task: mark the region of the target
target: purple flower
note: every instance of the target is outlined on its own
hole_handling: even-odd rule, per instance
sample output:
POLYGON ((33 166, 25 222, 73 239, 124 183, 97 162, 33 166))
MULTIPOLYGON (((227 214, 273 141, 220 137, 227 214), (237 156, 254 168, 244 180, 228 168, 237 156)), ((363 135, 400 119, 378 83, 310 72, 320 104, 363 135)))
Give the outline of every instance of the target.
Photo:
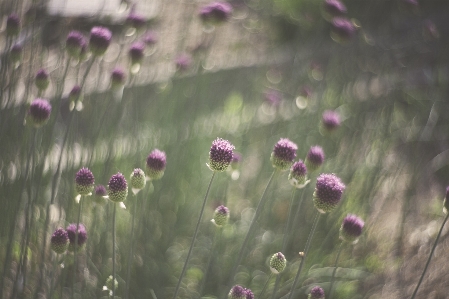
POLYGON ((175 64, 178 71, 184 71, 188 69, 192 63, 192 59, 190 55, 186 53, 181 53, 183 54, 178 55, 175 60, 175 64))
POLYGON ((95 183, 94 177, 91 171, 87 168, 82 168, 76 173, 75 180, 75 188, 77 193, 81 195, 88 195, 93 191, 94 187, 94 181, 95 183))
POLYGON ((87 46, 87 42, 85 37, 81 32, 74 30, 70 32, 69 33, 66 39, 66 49, 69 55, 74 58, 76 59, 80 59, 84 47, 84 50, 87 46))
POLYGON ((38 98, 32 102, 30 106, 27 114, 28 118, 35 127, 40 127, 45 124, 48 120, 50 116, 52 108, 50 104, 46 99, 38 98))
POLYGON ((20 19, 18 15, 14 13, 12 13, 7 17, 6 26, 6 33, 8 37, 10 37, 18 35, 20 31, 20 27, 21 23, 20 19))
POLYGON ((213 171, 222 172, 226 170, 230 164, 232 160, 234 147, 229 141, 219 138, 213 141, 209 154, 209 168, 213 171))
POLYGON ((126 24, 127 24, 132 27, 133 27, 138 30, 139 29, 141 29, 145 24, 147 20, 145 20, 147 19, 143 16, 133 12, 129 14, 126 19, 126 24))
POLYGON ((228 295, 228 299, 246 299, 246 292, 245 288, 242 287, 238 285, 237 285, 233 287, 232 287, 228 295))
MULTIPOLYGON (((70 243, 68 249, 70 251, 74 251, 75 249, 75 242, 76 238, 77 224, 75 223, 71 223, 66 229, 69 239, 70 243)), ((84 225, 80 223, 78 227, 78 235, 77 250, 80 250, 86 242, 87 240, 87 233, 84 225)))
POLYGON ((308 299, 323 299, 325 298, 325 294, 324 290, 320 287, 318 286, 316 286, 312 288, 308 296, 308 299))
POLYGON ((14 63, 16 63, 20 61, 22 55, 23 49, 23 48, 22 44, 18 43, 14 45, 11 48, 9 55, 9 59, 14 63))
POLYGON ((222 23, 226 21, 230 18, 232 11, 232 7, 229 3, 223 2, 214 2, 201 7, 199 14, 200 17, 204 22, 209 23, 217 24, 222 23))
POLYGON ((112 34, 110 30, 108 28, 97 26, 98 27, 94 27, 91 29, 90 38, 90 42, 89 44, 91 52, 96 56, 100 56, 104 54, 109 46, 112 38, 112 34))
POLYGON ((321 174, 317 179, 316 186, 315 190, 313 194, 313 201, 315 206, 320 213, 327 213, 333 211, 341 200, 342 194, 345 189, 345 186, 342 181, 338 177, 333 174, 321 174))
POLYGON ((332 37, 337 41, 343 43, 348 41, 354 36, 356 32, 356 28, 353 23, 349 20, 345 18, 338 17, 334 17, 331 24, 332 26, 332 37))
POLYGON ((345 6, 341 1, 337 0, 325 0, 324 5, 324 9, 327 13, 333 17, 340 16, 346 14, 347 10, 345 6))
POLYGON ((315 171, 323 164, 325 157, 323 149, 319 146, 312 146, 309 151, 306 158, 305 163, 307 167, 307 168, 310 172, 314 172, 315 171))
POLYGON ((158 38, 156 32, 152 31, 148 31, 143 38, 143 42, 147 45, 153 45, 157 42, 158 38))
POLYGON ((288 139, 282 137, 275 145, 270 159, 272 163, 273 167, 274 167, 282 171, 289 169, 293 162, 296 157, 297 145, 288 139))
POLYGON ((322 117, 322 121, 324 128, 328 130, 329 132, 334 130, 338 128, 340 125, 340 117, 338 113, 334 111, 328 110, 327 110, 323 112, 322 117))
POLYGON ((81 93, 81 87, 78 85, 74 85, 69 94, 69 97, 70 101, 78 101, 80 99, 81 93))
POLYGON ((307 168, 305 164, 304 164, 302 160, 298 160, 300 161, 295 162, 290 169, 290 172, 288 178, 289 181, 294 187, 299 189, 302 188, 308 183, 307 178, 307 168))
POLYGON ((124 176, 119 172, 111 177, 108 184, 108 193, 109 199, 113 201, 114 202, 121 202, 125 201, 128 194, 128 189, 127 182, 124 176))
POLYGON ((340 229, 340 238, 343 240, 354 244, 357 243, 358 239, 362 233, 362 232, 364 225, 364 221, 360 218, 355 215, 349 214, 344 218, 342 225, 340 229))
POLYGON ((41 91, 43 91, 47 89, 50 83, 49 76, 48 72, 44 69, 39 69, 35 76, 35 84, 37 88, 41 91))
POLYGON ((57 228, 54 232, 51 237, 51 249, 58 254, 62 254, 63 253, 68 249, 69 243, 69 237, 67 231, 62 228, 57 228))
POLYGON ((131 186, 133 189, 140 190, 144 188, 146 184, 146 179, 145 174, 143 170, 139 168, 136 168, 131 174, 131 186))
POLYGON ((254 299, 254 295, 252 291, 250 289, 246 288, 245 287, 246 299, 254 299))
POLYGON ((147 176, 152 180, 156 180, 161 178, 164 174, 166 166, 166 156, 165 152, 156 149, 151 152, 147 158, 146 162, 147 170, 147 176))
POLYGON ((113 89, 124 86, 126 78, 125 72, 120 68, 119 67, 115 67, 111 74, 111 86, 113 89))
POLYGON ((287 261, 284 255, 280 252, 276 253, 271 257, 269 264, 270 268, 270 270, 273 272, 271 273, 277 274, 281 273, 285 268, 287 263, 287 261))
POLYGON ((220 205, 220 206, 216 208, 214 212, 214 216, 212 220, 213 223, 219 227, 223 226, 223 225, 227 224, 228 220, 230 216, 230 213, 228 208, 222 205, 220 205))
POLYGON ((136 42, 131 45, 131 46, 128 53, 130 58, 131 62, 132 65, 141 63, 141 60, 142 62, 144 56, 145 44, 142 42, 136 42))
POLYGON ((278 107, 281 102, 282 98, 282 96, 280 92, 276 90, 270 89, 264 93, 264 98, 266 102, 272 106, 278 107))
POLYGON ((106 202, 107 190, 104 185, 97 185, 94 189, 94 196, 91 198, 98 204, 103 204, 106 202))

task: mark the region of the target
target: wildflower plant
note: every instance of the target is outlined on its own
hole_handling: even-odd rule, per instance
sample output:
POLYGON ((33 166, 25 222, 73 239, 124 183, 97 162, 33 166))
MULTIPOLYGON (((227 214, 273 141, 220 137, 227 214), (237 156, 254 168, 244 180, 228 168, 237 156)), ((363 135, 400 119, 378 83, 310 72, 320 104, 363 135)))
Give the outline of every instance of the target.
POLYGON ((100 56, 104 55, 110 44, 111 43, 112 35, 111 31, 107 28, 106 27, 96 26, 98 27, 93 27, 90 33, 89 47, 91 51, 94 56, 100 56))
POLYGON ((65 229, 61 228, 57 228, 54 232, 51 237, 50 244, 51 242, 51 248, 55 253, 60 254, 65 253, 69 246, 69 237, 68 233, 65 229))
POLYGON ((303 161, 299 160, 292 165, 288 178, 289 181, 292 186, 298 189, 301 189, 305 187, 310 181, 311 180, 307 180, 307 168, 303 161))
POLYGON ((334 174, 321 174, 317 179, 316 187, 313 196, 313 201, 315 206, 320 213, 328 213, 333 211, 337 206, 341 200, 342 194, 346 187, 340 179, 334 174))
POLYGON ((284 171, 289 169, 293 163, 296 157, 297 145, 288 139, 286 138, 281 138, 276 144, 271 155, 271 160, 273 167, 279 170, 284 171))
POLYGON ((164 151, 160 151, 159 149, 154 149, 149 155, 146 160, 146 164, 147 176, 150 180, 157 180, 161 178, 164 174, 166 167, 166 155, 164 151))
POLYGON ((312 146, 309 150, 306 157, 305 162, 306 167, 307 165, 307 169, 309 172, 313 172, 317 170, 318 170, 323 163, 325 158, 325 155, 323 149, 319 146, 312 146))
POLYGON ((27 114, 27 118, 30 122, 33 125, 38 128, 42 126, 49 120, 52 109, 52 107, 49 102, 45 99, 40 98, 36 98, 31 104, 28 110, 27 114))
POLYGON ((122 202, 126 200, 128 193, 128 187, 127 182, 124 176, 119 172, 111 177, 108 184, 108 196, 110 200, 116 203, 118 202, 122 202))
POLYGON ((320 287, 318 286, 314 286, 310 291, 308 295, 308 299, 323 299, 325 298, 325 294, 324 290, 320 287))
POLYGON ((229 292, 228 297, 228 299, 246 299, 246 289, 239 285, 234 285, 229 292))
POLYGON ((94 188, 95 179, 91 171, 87 168, 81 168, 77 173, 75 177, 75 188, 78 194, 83 195, 91 195, 94 188))
POLYGON ((216 25, 216 24, 220 24, 228 20, 232 13, 232 7, 229 3, 225 2, 217 1, 203 6, 200 10, 199 15, 203 22, 216 25))
POLYGON ((215 209, 213 219, 210 221, 213 222, 217 227, 221 227, 227 224, 228 221, 230 216, 230 213, 228 208, 222 205, 221 205, 215 209))

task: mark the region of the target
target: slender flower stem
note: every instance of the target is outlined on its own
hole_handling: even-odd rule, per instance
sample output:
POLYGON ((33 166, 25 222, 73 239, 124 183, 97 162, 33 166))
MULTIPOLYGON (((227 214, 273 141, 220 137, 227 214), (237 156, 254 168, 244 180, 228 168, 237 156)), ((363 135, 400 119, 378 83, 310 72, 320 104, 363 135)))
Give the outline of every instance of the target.
POLYGON ((128 299, 129 297, 130 278, 131 266, 133 258, 133 249, 134 239, 133 241, 134 235, 134 227, 135 217, 137 210, 137 202, 138 204, 137 197, 138 192, 134 197, 135 199, 132 216, 131 226, 130 247, 127 270, 126 283, 126 288, 125 299, 128 299))
POLYGON ((251 223, 243 243, 237 256, 237 259, 234 266, 233 271, 232 271, 230 276, 228 285, 231 285, 234 277, 236 273, 238 266, 241 262, 242 261, 247 244, 252 234, 255 227, 255 224, 261 212, 262 211, 266 201, 266 195, 268 188, 270 185, 272 181, 274 176, 277 172, 278 171, 274 170, 267 184, 257 207, 251 223))
POLYGON ((343 242, 341 242, 339 246, 338 252, 335 260, 333 272, 331 277, 331 281, 329 291, 328 290, 329 295, 329 299, 331 299, 333 296, 333 286, 336 272, 337 268, 337 264, 343 247, 343 242))
POLYGON ((72 291, 71 296, 72 294, 72 299, 74 298, 74 289, 76 280, 77 266, 77 261, 78 241, 78 234, 80 221, 82 206, 82 204, 84 196, 82 196, 80 197, 79 206, 77 220, 77 222, 75 234, 74 255, 73 274, 72 287, 72 291))
POLYGON ((115 284, 116 270, 115 266, 116 250, 116 208, 117 204, 115 202, 114 204, 113 213, 112 222, 113 220, 112 241, 113 245, 112 256, 112 266, 113 270, 112 279, 112 298, 115 298, 115 284))
POLYGON ((433 246, 430 254, 423 271, 419 281, 415 289, 411 298, 412 299, 414 299, 421 284, 423 280, 425 274, 430 263, 432 257, 436 248, 436 246, 441 235, 443 228, 449 217, 449 213, 448 213, 445 218, 442 224, 440 229, 433 246))
POLYGON ((188 253, 187 257, 185 262, 179 279, 176 287, 174 297, 172 298, 176 299, 179 291, 180 286, 188 264, 196 238, 198 232, 205 206, 212 183, 215 176, 216 172, 213 172, 213 174, 209 183, 204 200, 202 206, 194 234, 188 253))
POLYGON ((53 295, 54 289, 54 279, 56 275, 56 271, 58 255, 56 252, 54 258, 52 265, 52 269, 53 273, 52 272, 50 286, 49 297, 47 298, 51 299, 53 295))
POLYGON ((262 298, 262 296, 264 293, 267 287, 269 282, 271 279, 273 275, 273 273, 271 272, 264 285, 262 290, 259 295, 258 298, 262 298))
POLYGON ((212 242, 211 251, 211 253, 209 257, 205 273, 203 277, 205 277, 204 278, 201 285, 199 294, 201 295, 203 292, 206 285, 207 279, 209 277, 209 273, 211 269, 213 262, 214 257, 218 255, 219 254, 217 251, 217 246, 220 240, 221 235, 223 230, 221 228, 217 228, 215 231, 214 238, 212 242))
POLYGON ((288 299, 292 298, 298 282, 299 282, 300 275, 306 259, 309 249, 312 240, 318 223, 321 215, 321 213, 317 212, 311 231, 306 242, 305 248, 303 252, 302 260, 301 260, 299 268, 288 297, 288 299))

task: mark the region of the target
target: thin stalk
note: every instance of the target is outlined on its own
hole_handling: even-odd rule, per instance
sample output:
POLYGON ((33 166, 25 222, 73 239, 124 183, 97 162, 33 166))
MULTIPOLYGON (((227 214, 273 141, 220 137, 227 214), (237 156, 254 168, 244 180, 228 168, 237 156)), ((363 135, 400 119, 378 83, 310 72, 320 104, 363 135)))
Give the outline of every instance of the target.
POLYGON ((266 195, 268 188, 270 185, 272 181, 274 176, 277 172, 278 171, 274 170, 267 184, 257 207, 251 223, 243 243, 239 252, 237 256, 237 259, 235 263, 234 268, 230 276, 229 284, 227 285, 232 285, 232 280, 237 270, 238 266, 241 262, 243 258, 246 247, 250 238, 255 227, 256 222, 261 212, 262 211, 266 201, 266 195))
POLYGON ((299 281, 300 275, 306 259, 309 249, 312 240, 318 223, 321 215, 321 213, 317 212, 311 231, 306 242, 305 248, 303 252, 303 254, 298 271, 289 294, 288 299, 292 299, 294 291, 296 288, 297 284, 299 281))
POLYGON ((134 235, 134 227, 135 217, 137 210, 137 202, 138 204, 137 198, 137 194, 135 194, 135 202, 133 208, 131 227, 130 246, 130 247, 127 270, 126 283, 126 288, 125 299, 129 298, 130 277, 131 267, 133 256, 133 249, 134 239, 133 241, 134 235))
POLYGON ((54 278, 56 275, 56 271, 58 255, 59 254, 55 253, 54 262, 53 260, 52 266, 53 274, 51 276, 50 288, 49 297, 47 298, 51 299, 53 295, 54 289, 54 278))
POLYGON ((267 287, 269 282, 273 275, 273 273, 271 272, 264 285, 262 291, 261 291, 259 296, 257 297, 261 299, 267 287))
POLYGON ((333 296, 333 286, 336 272, 337 268, 337 264, 343 247, 343 242, 341 242, 339 246, 338 252, 335 260, 333 272, 331 277, 331 281, 329 291, 329 299, 331 299, 333 296))
POLYGON ((113 274, 112 281, 112 298, 115 298, 115 284, 116 270, 115 266, 116 250, 116 208, 117 204, 115 202, 114 204, 112 222, 112 244, 113 242, 112 259, 113 274))
POLYGON ((216 172, 213 172, 212 176, 207 189, 206 194, 204 198, 202 206, 198 220, 195 230, 194 234, 188 253, 187 257, 185 262, 179 279, 176 287, 174 297, 172 298, 176 299, 179 291, 180 286, 188 264, 192 251, 196 238, 199 228, 204 210, 205 206, 212 183, 215 176, 216 172))
POLYGON ((204 278, 201 285, 199 294, 202 294, 206 285, 207 279, 209 277, 209 273, 211 269, 212 265, 213 258, 217 255, 217 244, 218 244, 223 231, 221 228, 217 228, 215 231, 214 237, 211 248, 211 253, 209 257, 207 265, 205 275, 204 273, 204 278))
POLYGON ((423 280, 425 274, 429 265, 434 252, 437 244, 442 232, 444 226, 449 217, 449 212, 448 212, 442 224, 436 239, 433 246, 430 254, 423 271, 419 281, 415 289, 411 298, 412 299, 414 299, 421 284, 423 280))
POLYGON ((77 266, 77 261, 78 241, 78 233, 80 221, 82 207, 82 203, 84 198, 84 196, 81 196, 79 203, 78 215, 77 220, 76 230, 75 232, 74 257, 73 272, 72 289, 71 296, 72 294, 72 299, 74 298, 74 289, 76 280, 77 266))

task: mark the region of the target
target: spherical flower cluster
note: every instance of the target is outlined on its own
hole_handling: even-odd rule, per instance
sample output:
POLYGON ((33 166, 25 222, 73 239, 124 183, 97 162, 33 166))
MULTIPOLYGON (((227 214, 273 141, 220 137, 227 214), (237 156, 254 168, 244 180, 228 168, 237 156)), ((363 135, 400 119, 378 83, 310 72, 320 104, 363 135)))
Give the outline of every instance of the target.
POLYGON ((309 151, 305 160, 305 163, 307 167, 308 171, 313 172, 315 171, 323 164, 325 157, 323 149, 319 146, 312 146, 309 151))
POLYGON ((199 14, 200 17, 203 22, 217 24, 222 23, 226 21, 230 18, 232 11, 232 7, 229 3, 223 2, 218 2, 218 1, 206 5, 202 7, 201 8, 199 14))
POLYGON ((320 287, 318 286, 316 286, 312 288, 308 296, 308 299, 323 299, 325 298, 325 294, 324 290, 320 287))
POLYGON ((145 17, 134 12, 133 12, 129 14, 126 19, 126 24, 131 27, 135 28, 136 30, 140 29, 145 26, 146 21, 147 21, 145 17))
POLYGON ((344 241, 349 242, 354 244, 357 243, 358 239, 362 233, 362 232, 364 225, 364 221, 360 218, 355 215, 349 214, 344 218, 342 225, 340 229, 340 238, 344 241))
POLYGON ((68 234, 66 230, 62 228, 57 228, 54 232, 51 237, 51 248, 55 253, 60 254, 64 253, 68 248, 69 244, 69 238, 68 234))
POLYGON ((121 68, 117 67, 112 71, 111 76, 111 88, 115 89, 116 88, 120 88, 124 86, 126 78, 125 72, 121 68))
POLYGON ((98 26, 91 29, 89 46, 92 53, 96 56, 102 56, 106 51, 110 44, 112 38, 112 34, 110 30, 107 28, 98 26))
POLYGON ((107 190, 104 185, 97 185, 95 188, 93 194, 94 192, 93 200, 98 204, 104 204, 106 200, 107 192, 107 190))
POLYGON ((87 45, 87 42, 85 37, 81 32, 74 30, 70 32, 69 33, 66 39, 66 49, 68 54, 72 57, 76 59, 80 59, 82 56, 82 52, 86 49, 87 45))
POLYGON ((275 274, 279 274, 280 273, 285 269, 287 262, 287 261, 284 255, 280 252, 276 253, 271 257, 271 258, 269 263, 271 272, 275 274))
POLYGON ((12 46, 9 55, 9 60, 10 58, 11 62, 16 63, 20 61, 22 54, 23 48, 22 44, 18 43, 12 46))
POLYGON ((94 188, 94 177, 91 171, 87 168, 81 168, 77 173, 75 177, 75 188, 77 193, 81 195, 90 195, 94 188))
POLYGON ((38 90, 43 91, 47 89, 50 83, 49 76, 48 72, 44 69, 39 69, 35 77, 35 84, 38 89, 38 90))
POLYGON ((322 115, 322 123, 325 129, 330 132, 335 130, 336 129, 340 126, 340 117, 338 113, 334 111, 328 110, 326 110, 322 115))
POLYGON ((270 159, 272 163, 273 167, 274 167, 282 171, 289 169, 293 162, 296 157, 297 145, 288 139, 282 138, 275 145, 270 159))
POLYGON ((165 152, 156 149, 151 152, 147 158, 146 162, 147 176, 152 180, 156 180, 161 178, 164 174, 166 166, 166 156, 165 152))
POLYGON ((324 9, 326 13, 333 17, 340 16, 346 14, 347 10, 345 6, 341 1, 337 0, 325 0, 324 5, 324 9))
POLYGON ((313 201, 315 206, 320 213, 327 213, 333 211, 341 200, 342 194, 346 187, 343 183, 338 177, 333 174, 321 174, 317 179, 316 186, 315 190, 313 194, 313 201))
POLYGON ((245 288, 246 298, 247 299, 254 299, 254 295, 251 289, 245 288))
POLYGON ((145 174, 143 170, 139 168, 136 168, 131 174, 131 185, 132 189, 137 191, 142 189, 145 187, 146 183, 146 179, 145 174))
POLYGON ((182 53, 175 58, 175 64, 178 71, 185 71, 191 66, 192 62, 192 58, 189 54, 185 53, 182 53))
MULTIPOLYGON (((66 229, 69 239, 70 243, 68 249, 68 250, 73 252, 75 249, 75 242, 76 238, 77 224, 75 223, 71 223, 66 229)), ((77 250, 80 250, 86 242, 87 240, 87 233, 85 228, 83 224, 80 223, 78 226, 78 234, 77 238, 78 238, 77 246, 77 250)))
POLYGON ((221 205, 215 209, 214 214, 212 221, 216 226, 220 227, 227 224, 228 220, 230 216, 230 213, 228 208, 222 205, 221 205))
POLYGON ((20 19, 18 15, 14 13, 12 13, 7 17, 6 26, 6 33, 8 37, 10 37, 18 35, 20 31, 20 27, 21 23, 20 19))
POLYGON ((140 64, 144 57, 145 44, 142 42, 136 42, 131 45, 131 46, 128 53, 132 65, 136 64, 140 64))
POLYGON ((232 287, 228 295, 228 299, 246 299, 246 289, 238 285, 237 285, 233 287, 232 287))
POLYGON ((292 165, 288 178, 289 181, 292 186, 296 188, 300 189, 306 186, 309 181, 307 179, 307 168, 305 164, 304 164, 302 160, 299 160, 292 165))
POLYGON ((48 120, 50 116, 52 108, 50 104, 47 100, 40 98, 36 98, 31 104, 28 111, 27 116, 31 123, 36 127, 40 127, 45 124, 48 120))
POLYGON ((127 182, 125 178, 121 173, 117 173, 110 178, 108 186, 108 193, 109 199, 113 201, 114 202, 122 202, 126 200, 128 193, 128 189, 127 182))
POLYGON ((343 43, 348 41, 354 36, 356 32, 356 28, 353 23, 349 20, 345 18, 338 17, 334 17, 331 23, 332 27, 332 38, 337 41, 343 43))
POLYGON ((232 160, 234 147, 229 141, 219 138, 213 141, 209 154, 209 162, 208 167, 213 171, 222 172, 226 170, 230 164, 232 160))

